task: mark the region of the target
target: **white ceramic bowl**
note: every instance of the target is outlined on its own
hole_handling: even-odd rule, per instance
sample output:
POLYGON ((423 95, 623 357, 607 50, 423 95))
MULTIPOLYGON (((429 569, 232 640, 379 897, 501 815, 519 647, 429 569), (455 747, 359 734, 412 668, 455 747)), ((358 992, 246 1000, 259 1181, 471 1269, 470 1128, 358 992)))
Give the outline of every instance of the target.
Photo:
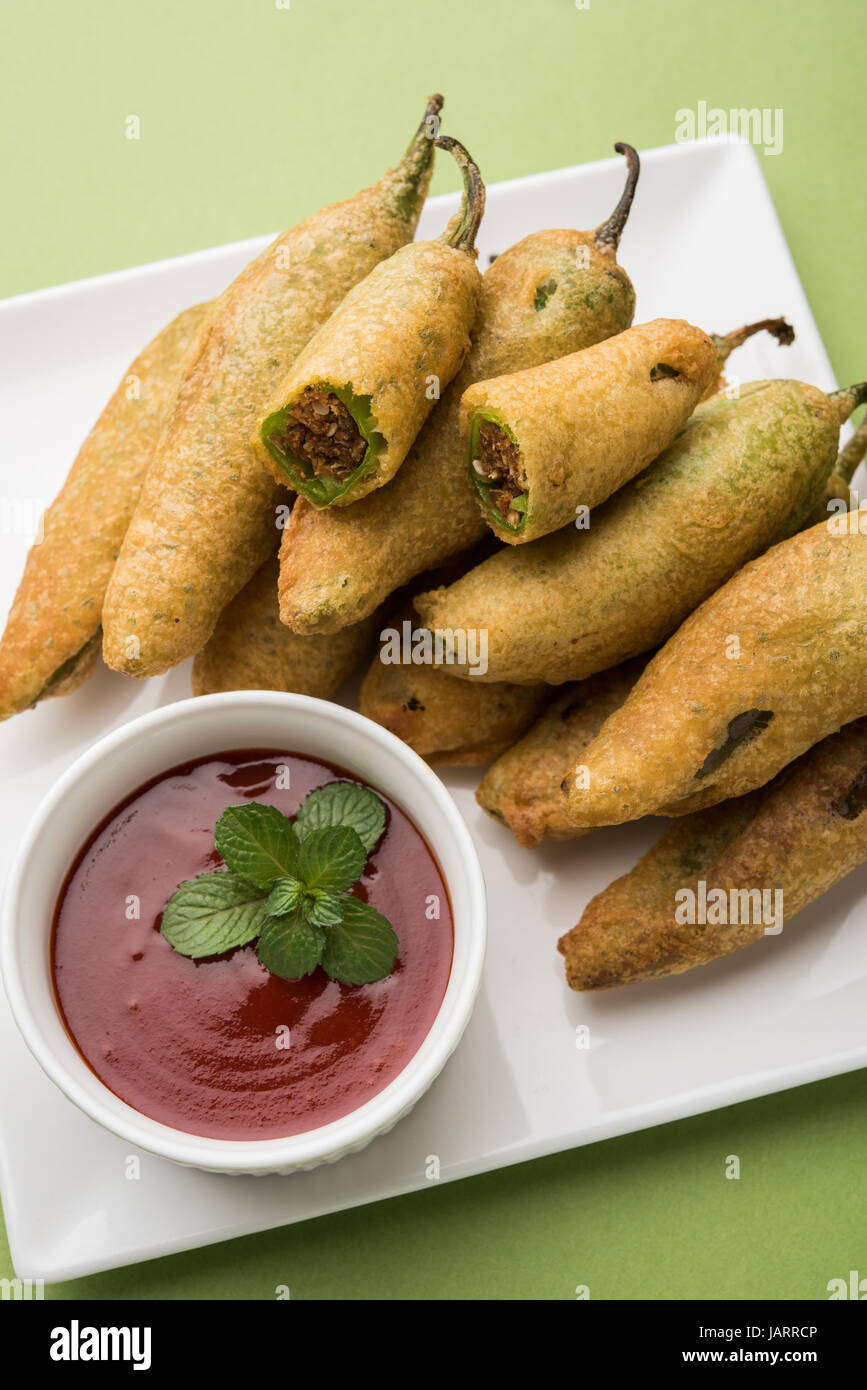
POLYGON ((429 1087, 456 1046, 469 1019, 481 978, 486 932, 484 880, 472 839, 451 797, 429 767, 401 741, 361 715, 337 705, 299 695, 244 690, 187 700, 160 708, 112 732, 80 757, 63 775, 37 811, 12 868, 4 901, 0 961, 11 1010, 29 1048, 52 1081, 88 1116, 135 1147, 183 1164, 226 1173, 264 1174, 310 1168, 360 1149, 403 1117, 429 1087), (284 749, 323 758, 370 782, 404 809, 427 839, 442 869, 450 895, 454 922, 454 958, 445 996, 429 1034, 401 1073, 381 1092, 348 1115, 311 1131, 281 1139, 233 1141, 192 1135, 150 1119, 114 1095, 86 1065, 69 1038, 54 1002, 50 964, 50 938, 54 907, 69 866, 94 828, 121 800, 161 771, 211 753, 244 747, 284 749))

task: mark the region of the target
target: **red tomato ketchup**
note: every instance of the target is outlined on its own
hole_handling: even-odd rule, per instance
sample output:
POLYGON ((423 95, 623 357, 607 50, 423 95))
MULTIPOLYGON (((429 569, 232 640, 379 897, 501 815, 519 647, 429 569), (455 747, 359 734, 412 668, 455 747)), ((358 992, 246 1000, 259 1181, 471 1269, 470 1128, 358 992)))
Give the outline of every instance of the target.
POLYGON ((182 881, 222 866, 214 847, 214 827, 225 808, 255 799, 293 816, 311 790, 351 775, 316 759, 290 752, 253 749, 218 753, 172 769, 137 790, 108 816, 82 848, 66 879, 55 910, 52 956, 55 995, 69 1034, 91 1069, 115 1094, 144 1115, 188 1133, 224 1139, 263 1139, 294 1135, 339 1119, 377 1094, 399 1074, 427 1036, 445 994, 453 955, 453 923, 445 882, 430 848, 410 819, 386 797, 387 826, 353 892, 389 918, 400 942, 396 968, 387 979, 357 987, 332 981, 321 968, 294 982, 272 975, 258 962, 254 942, 219 958, 195 960, 177 954, 159 931, 164 906, 182 881))

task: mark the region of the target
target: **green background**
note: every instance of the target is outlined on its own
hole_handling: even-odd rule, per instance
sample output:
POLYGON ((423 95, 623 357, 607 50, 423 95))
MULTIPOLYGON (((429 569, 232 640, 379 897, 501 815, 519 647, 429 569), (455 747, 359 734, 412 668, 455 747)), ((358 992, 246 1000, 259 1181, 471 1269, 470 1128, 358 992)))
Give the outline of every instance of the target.
MULTIPOLYGON (((374 180, 394 156, 428 91, 446 93, 446 128, 462 136, 491 181, 607 156, 616 138, 644 147, 672 143, 679 107, 783 108, 784 152, 761 162, 839 380, 854 380, 867 369, 862 147, 867 12, 862 0, 713 0, 591 0, 586 11, 567 0, 295 0, 285 9, 270 0, 5 1, 0 20, 0 127, 3 131, 2 184, 6 202, 0 295, 8 295, 270 231, 374 180), (126 116, 140 117, 141 139, 125 139, 126 116)), ((293 1298, 568 1298, 585 1283, 594 1298, 824 1298, 828 1279, 867 1268, 863 1183, 867 1150, 867 1073, 862 1072, 571 1153, 299 1226, 53 1287, 49 1297, 272 1298, 277 1284, 290 1284, 293 1298), (741 1180, 724 1179, 726 1154, 741 1156, 741 1180)), ((454 186, 451 169, 435 179, 434 192, 454 186)), ((0 1250, 0 1275, 11 1274, 6 1248, 0 1250)))

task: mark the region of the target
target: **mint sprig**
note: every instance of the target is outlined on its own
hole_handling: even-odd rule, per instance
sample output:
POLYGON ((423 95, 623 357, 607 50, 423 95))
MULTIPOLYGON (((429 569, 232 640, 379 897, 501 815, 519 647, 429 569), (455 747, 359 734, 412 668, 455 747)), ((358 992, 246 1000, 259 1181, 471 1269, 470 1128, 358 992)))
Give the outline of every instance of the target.
POLYGON ((379 796, 362 785, 339 780, 311 793, 299 810, 294 824, 275 808, 255 802, 227 808, 215 828, 215 846, 227 867, 182 883, 165 908, 160 930, 175 950, 190 958, 218 955, 258 938, 257 957, 270 972, 291 980, 312 973, 320 963, 331 979, 350 984, 372 983, 392 973, 399 945, 391 924, 377 910, 351 893, 384 829, 387 809, 379 796))

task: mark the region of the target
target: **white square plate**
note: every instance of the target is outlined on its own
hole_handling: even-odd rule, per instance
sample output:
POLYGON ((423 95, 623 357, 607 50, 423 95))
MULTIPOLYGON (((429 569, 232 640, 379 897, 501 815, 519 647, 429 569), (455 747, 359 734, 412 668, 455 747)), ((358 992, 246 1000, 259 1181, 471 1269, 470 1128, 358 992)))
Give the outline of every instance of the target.
MULTIPOLYGON (((778 936, 686 976, 592 997, 569 993, 554 944, 593 894, 629 867, 657 833, 655 825, 626 826, 576 842, 524 852, 474 804, 475 771, 445 775, 478 844, 489 890, 490 944, 482 993, 464 1040, 438 1082, 408 1118, 362 1153, 309 1173, 257 1179, 204 1174, 142 1155, 140 1180, 127 1180, 126 1147, 77 1112, 47 1080, 26 1051, 0 999, 0 1183, 17 1274, 56 1281, 317 1216, 425 1186, 427 1158, 438 1155, 441 1180, 455 1179, 829 1076, 867 1063, 864 933, 866 864, 778 936), (590 1048, 576 1047, 577 1026, 589 1025, 590 1048)), ((3 458, 0 488, 6 518, 0 569, 0 613, 7 611, 30 537, 15 532, 54 495, 78 445, 129 361, 163 322, 187 305, 215 295, 266 242, 264 238, 12 299, 0 305, 3 458)), ((753 150, 745 145, 698 143, 649 151, 620 256, 638 288, 637 320, 678 315, 716 332, 768 315, 786 314, 797 329, 797 343, 784 351, 763 336, 750 342, 731 363, 739 378, 792 375, 831 389, 835 381, 753 150)), ((85 746, 125 720, 190 693, 186 666, 139 686, 101 669, 74 697, 46 704, 0 727, 4 793, 0 821, 0 855, 4 864, 14 851, 23 826, 54 778, 85 746)), ((623 185, 624 161, 614 159, 492 186, 480 241, 480 264, 534 229, 595 225, 610 212, 623 185)), ((437 235, 458 201, 451 196, 430 201, 420 235, 437 235)))

